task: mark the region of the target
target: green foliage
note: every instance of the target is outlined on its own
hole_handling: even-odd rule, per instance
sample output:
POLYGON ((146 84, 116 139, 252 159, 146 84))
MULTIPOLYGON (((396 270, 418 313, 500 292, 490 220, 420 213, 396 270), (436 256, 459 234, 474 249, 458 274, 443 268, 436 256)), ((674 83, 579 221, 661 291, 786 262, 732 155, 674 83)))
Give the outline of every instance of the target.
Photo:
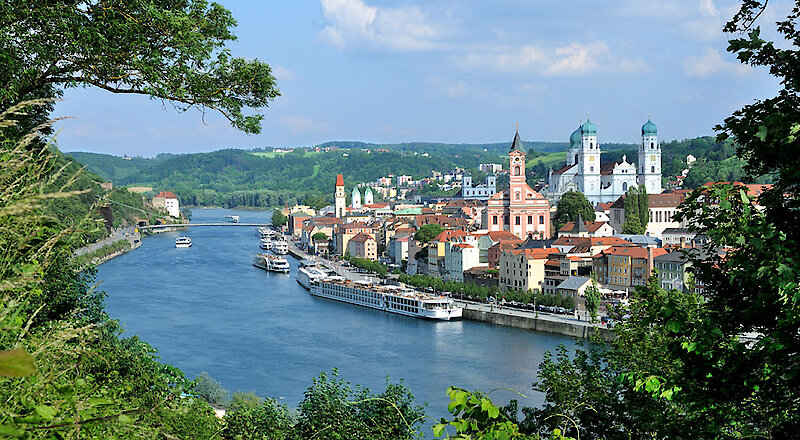
POLYGON ((450 387, 447 392, 450 402, 447 409, 453 416, 452 420, 441 419, 440 423, 432 427, 434 436, 451 439, 502 440, 518 439, 522 440, 533 438, 519 432, 519 427, 512 421, 483 393, 479 391, 471 392, 458 388, 450 387), (454 435, 450 435, 449 430, 454 431, 454 435))
POLYGON ((315 241, 321 241, 328 240, 329 238, 325 233, 321 232, 318 232, 312 235, 312 240, 315 241))
POLYGON ((643 187, 633 187, 629 188, 625 196, 624 202, 625 216, 625 221, 623 225, 623 234, 631 234, 640 235, 645 233, 649 217, 649 204, 646 189, 643 187))
POLYGON ((231 404, 224 417, 225 427, 222 433, 222 437, 227 440, 261 439, 280 440, 293 438, 293 424, 286 407, 278 404, 274 399, 260 399, 252 394, 235 393, 231 404))
POLYGON ((288 223, 288 217, 279 209, 275 209, 272 214, 271 221, 273 226, 280 228, 284 226, 288 223))
POLYGON ((270 67, 261 61, 232 57, 224 46, 235 38, 231 31, 236 22, 229 12, 218 4, 199 0, 168 3, 124 0, 111 5, 90 1, 81 0, 73 2, 56 2, 32 1, 21 7, 15 3, 2 3, 0 13, 3 18, 0 52, 4 61, 4 93, 0 95, 0 111, 24 99, 60 96, 61 88, 91 85, 114 93, 139 94, 170 101, 180 112, 192 107, 216 110, 229 120, 234 127, 249 133, 258 133, 263 116, 259 114, 245 114, 245 109, 263 108, 279 94, 270 67))
POLYGON ((217 381, 211 377, 206 371, 200 373, 195 380, 191 389, 192 394, 213 406, 221 408, 227 407, 230 402, 230 396, 227 390, 217 381))
POLYGON ((102 246, 96 250, 74 257, 73 261, 77 266, 82 267, 103 259, 111 255, 131 249, 131 245, 130 241, 126 239, 122 239, 102 246))
POLYGON ((422 243, 427 243, 434 238, 444 231, 444 228, 437 224, 428 224, 420 227, 417 231, 414 238, 418 241, 422 243))
POLYGON ((597 317, 600 303, 601 301, 601 294, 598 287, 596 279, 596 276, 593 272, 591 280, 591 284, 584 292, 585 306, 590 315, 592 322, 596 322, 597 317))
POLYGON ((307 439, 312 438, 324 440, 343 439, 361 439, 368 440, 380 438, 407 439, 419 437, 419 432, 415 426, 424 416, 423 407, 416 406, 412 394, 401 384, 393 384, 387 381, 386 388, 381 394, 375 395, 370 390, 357 387, 353 389, 349 383, 339 378, 336 370, 330 375, 323 373, 312 381, 312 386, 305 392, 305 398, 299 405, 298 421, 295 427, 298 438, 307 439))
POLYGON ((343 258, 351 263, 355 267, 373 272, 381 276, 386 276, 388 273, 388 267, 378 261, 367 259, 351 257, 349 253, 346 253, 343 258))
POLYGON ((579 215, 585 221, 593 221, 597 218, 594 209, 586 197, 582 193, 575 191, 566 191, 558 202, 556 214, 554 220, 556 229, 560 229, 565 223, 577 221, 579 215))

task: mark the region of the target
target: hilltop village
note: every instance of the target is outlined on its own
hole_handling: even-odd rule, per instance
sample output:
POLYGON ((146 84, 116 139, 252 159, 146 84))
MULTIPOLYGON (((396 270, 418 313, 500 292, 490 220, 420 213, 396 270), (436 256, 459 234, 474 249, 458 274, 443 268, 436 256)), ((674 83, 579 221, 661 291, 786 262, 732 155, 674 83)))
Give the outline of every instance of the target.
MULTIPOLYGON (((570 149, 564 166, 550 172, 548 181, 528 185, 525 169, 526 152, 517 131, 508 151, 508 170, 495 163, 480 165, 488 174, 485 184, 474 186, 468 174, 437 176, 446 182, 460 181, 461 189, 456 196, 402 201, 398 189, 414 184, 410 176, 389 176, 348 190, 340 174, 334 183, 335 204, 316 212, 305 205, 283 210, 288 217, 287 229, 301 248, 318 255, 378 260, 397 272, 496 288, 501 292, 518 291, 573 298, 577 314, 584 309, 581 299, 587 289, 595 282, 605 302, 624 300, 634 288, 645 284, 656 268, 663 288, 702 292, 703 286, 695 283, 687 269, 691 264, 680 250, 688 247, 703 248, 704 238, 689 231, 686 223, 674 219, 678 208, 690 190, 661 190, 661 153, 655 124, 648 120, 642 127, 638 163, 629 163, 624 156, 620 163, 601 164, 596 127, 589 121, 581 125, 570 137, 570 149), (560 199, 570 191, 583 193, 595 211, 591 222, 579 216, 555 229, 554 220, 560 199), (646 189, 647 214, 640 214, 642 234, 623 234, 626 217, 626 200, 631 189, 646 189), (497 191, 497 176, 508 175, 508 189, 497 191), (375 193, 394 200, 376 202, 375 193)), ((759 195, 767 185, 746 185, 752 195, 759 195)))

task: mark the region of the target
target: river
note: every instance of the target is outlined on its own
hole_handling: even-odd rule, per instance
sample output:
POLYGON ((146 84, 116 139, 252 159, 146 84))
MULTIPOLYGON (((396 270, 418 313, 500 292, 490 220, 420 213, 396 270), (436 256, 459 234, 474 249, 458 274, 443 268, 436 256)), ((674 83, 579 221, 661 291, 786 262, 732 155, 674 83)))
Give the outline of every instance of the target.
MULTIPOLYGON (((257 395, 273 397, 290 406, 296 406, 314 376, 337 367, 341 378, 380 393, 388 375, 393 382, 403 379, 419 403, 429 401, 427 412, 434 420, 447 415, 445 390, 452 385, 468 389, 510 388, 528 396, 523 397, 506 390, 495 391, 491 396, 500 404, 516 397, 523 406, 540 405, 544 396, 530 389, 545 351, 554 351, 559 344, 574 345, 572 338, 469 321, 434 322, 404 317, 310 296, 294 279, 298 261, 287 256, 292 268, 290 275, 269 273, 251 266, 253 255, 260 251, 253 227, 197 227, 185 232, 168 232, 144 238, 140 248, 102 264, 98 269, 99 288, 107 292, 106 311, 122 323, 126 336, 137 335, 157 349, 163 361, 181 368, 190 379, 205 370, 228 390, 254 391, 257 395), (192 248, 175 249, 174 238, 184 234, 192 237, 192 248)), ((214 209, 193 210, 192 222, 221 221, 225 215, 239 215, 242 222, 268 222, 269 212, 214 209)))

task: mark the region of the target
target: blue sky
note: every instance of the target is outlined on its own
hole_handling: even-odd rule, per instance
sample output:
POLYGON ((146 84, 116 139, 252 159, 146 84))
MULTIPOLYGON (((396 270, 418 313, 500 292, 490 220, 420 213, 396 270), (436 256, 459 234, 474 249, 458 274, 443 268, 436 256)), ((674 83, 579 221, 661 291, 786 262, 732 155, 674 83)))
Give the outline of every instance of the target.
MULTIPOLYGON (((466 143, 511 141, 516 123, 524 140, 564 141, 588 114, 597 125, 599 142, 637 142, 640 127, 651 114, 663 141, 712 134, 712 127, 742 105, 776 94, 778 83, 764 71, 743 66, 725 50, 728 37, 720 31, 725 21, 734 13, 739 2, 723 0, 545 0, 443 1, 325 0, 267 1, 221 0, 238 21, 237 41, 230 46, 235 56, 264 60, 272 66, 283 95, 267 107, 261 135, 240 134, 218 115, 191 111, 179 114, 159 101, 137 96, 121 96, 94 89, 68 90, 55 115, 73 117, 59 124, 58 143, 62 150, 152 156, 160 152, 180 153, 271 146, 306 146, 331 140, 356 140, 380 143, 420 141, 466 143)), ((761 20, 767 37, 774 37, 771 24, 791 7, 790 2, 773 0, 761 20)))

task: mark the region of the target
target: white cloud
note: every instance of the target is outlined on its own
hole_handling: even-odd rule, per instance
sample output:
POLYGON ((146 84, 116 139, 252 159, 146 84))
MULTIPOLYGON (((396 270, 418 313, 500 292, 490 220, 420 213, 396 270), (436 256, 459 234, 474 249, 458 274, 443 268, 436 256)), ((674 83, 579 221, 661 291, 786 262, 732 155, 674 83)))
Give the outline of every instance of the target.
POLYGON ((279 118, 279 123, 283 126, 288 127, 293 133, 308 132, 317 133, 330 131, 330 125, 326 122, 316 121, 312 119, 293 115, 284 115, 279 118))
POLYGON ((742 64, 737 61, 727 61, 718 50, 711 48, 706 48, 702 55, 688 57, 684 60, 683 65, 684 72, 691 77, 703 78, 722 73, 727 73, 732 72, 738 74, 743 74, 747 73, 751 70, 749 66, 742 64))
POLYGON ((272 71, 275 77, 280 81, 292 81, 296 79, 296 74, 284 66, 276 65, 272 65, 272 71))
POLYGON ((339 49, 344 49, 356 46, 367 46, 405 51, 425 50, 434 48, 440 35, 440 28, 429 21, 428 15, 419 8, 414 6, 387 8, 367 5, 363 0, 321 0, 323 15, 326 24, 319 34, 321 40, 339 49))
POLYGON ((564 46, 548 48, 543 46, 525 45, 518 47, 506 47, 494 48, 481 52, 473 52, 456 58, 456 62, 467 68, 490 69, 507 72, 537 73, 544 76, 581 76, 593 74, 610 72, 623 73, 650 70, 643 60, 622 58, 615 56, 611 51, 607 43, 600 41, 586 43, 571 43, 564 46))

